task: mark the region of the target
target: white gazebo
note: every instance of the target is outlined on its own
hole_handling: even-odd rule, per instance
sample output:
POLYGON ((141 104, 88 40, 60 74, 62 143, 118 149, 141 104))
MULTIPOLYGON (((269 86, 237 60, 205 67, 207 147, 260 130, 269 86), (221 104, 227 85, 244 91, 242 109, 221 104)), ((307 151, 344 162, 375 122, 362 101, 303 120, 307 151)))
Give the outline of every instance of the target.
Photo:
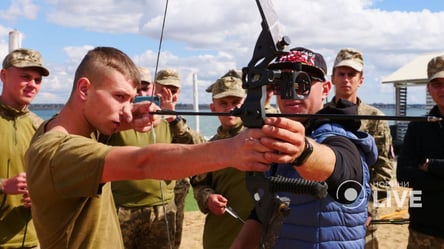
MULTIPOLYGON (((418 56, 382 80, 382 84, 393 84, 395 88, 396 100, 396 115, 401 116, 406 116, 407 108, 407 95, 408 91, 407 88, 413 86, 423 86, 427 84, 427 63, 433 58, 440 55, 444 55, 443 51, 439 52, 429 53, 418 56)), ((398 122, 397 120, 395 127, 396 129, 392 130, 394 143, 401 143, 407 128, 408 122, 398 122)), ((427 91, 425 91, 426 99, 426 108, 425 112, 428 112, 434 104, 427 91)))

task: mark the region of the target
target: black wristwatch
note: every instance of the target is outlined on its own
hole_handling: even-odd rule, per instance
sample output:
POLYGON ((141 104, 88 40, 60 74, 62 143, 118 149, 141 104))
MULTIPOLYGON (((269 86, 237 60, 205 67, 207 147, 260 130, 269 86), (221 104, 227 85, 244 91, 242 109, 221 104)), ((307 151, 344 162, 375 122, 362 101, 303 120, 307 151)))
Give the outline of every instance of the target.
POLYGON ((301 153, 299 157, 295 159, 292 163, 292 165, 296 166, 300 166, 305 163, 305 162, 312 153, 313 151, 313 146, 305 136, 305 148, 303 152, 301 153))
POLYGON ((181 117, 183 116, 177 115, 175 120, 174 120, 170 122, 169 123, 170 126, 173 126, 180 122, 183 118, 181 117))

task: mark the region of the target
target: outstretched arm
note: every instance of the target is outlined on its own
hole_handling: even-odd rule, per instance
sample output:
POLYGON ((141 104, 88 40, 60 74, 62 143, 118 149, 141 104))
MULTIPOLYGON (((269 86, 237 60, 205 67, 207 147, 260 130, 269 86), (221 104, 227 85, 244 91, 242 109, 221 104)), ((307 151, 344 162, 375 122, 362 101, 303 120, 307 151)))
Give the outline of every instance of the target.
MULTIPOLYGON (((264 134, 260 129, 247 129, 247 130, 232 138, 205 143, 192 145, 176 144, 153 144, 142 148, 126 146, 122 147, 115 147, 110 150, 106 157, 102 177, 102 182, 117 180, 154 178, 152 179, 179 179, 185 177, 221 169, 227 167, 233 167, 245 171, 264 171, 268 169, 271 162, 263 156, 265 152, 272 152, 273 148, 269 148, 263 145, 260 140, 265 139, 264 134)), ((282 157, 288 158, 289 156, 282 152, 282 157)), ((272 137, 267 139, 274 140, 272 137)))

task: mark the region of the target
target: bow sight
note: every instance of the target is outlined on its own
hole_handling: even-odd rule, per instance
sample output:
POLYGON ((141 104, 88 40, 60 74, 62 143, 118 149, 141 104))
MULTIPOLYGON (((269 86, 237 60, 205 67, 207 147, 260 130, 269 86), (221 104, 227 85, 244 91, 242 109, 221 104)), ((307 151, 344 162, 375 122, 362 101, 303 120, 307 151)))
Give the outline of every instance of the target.
POLYGON ((293 68, 287 67, 280 69, 282 70, 273 71, 273 79, 272 83, 275 95, 280 95, 280 98, 285 99, 299 99, 303 100, 310 94, 312 78, 306 72, 302 71, 302 64, 299 62, 295 63, 290 63, 293 68))
MULTIPOLYGON (((271 0, 256 0, 262 19, 262 31, 258 38, 252 58, 247 67, 242 68, 243 88, 247 90, 247 96, 243 104, 235 114, 240 116, 245 126, 251 128, 261 128, 264 124, 265 112, 264 108, 265 100, 266 84, 272 84, 275 89, 279 89, 280 98, 303 99, 310 93, 311 79, 307 73, 303 72, 301 63, 290 63, 293 67, 288 67, 289 63, 275 64, 278 70, 274 71, 269 68, 270 62, 279 56, 289 54, 283 49, 291 43, 287 37, 280 39, 276 14, 272 6, 271 0)), ((327 185, 323 183, 301 179, 293 179, 282 177, 272 177, 266 178, 263 172, 248 172, 246 176, 247 188, 254 200, 257 214, 263 228, 260 248, 272 248, 279 235, 280 228, 286 215, 288 215, 290 202, 288 198, 278 196, 276 192, 286 192, 311 194, 319 199, 327 196, 327 185)), ((277 166, 272 164, 272 168, 277 166)))
MULTIPOLYGON (((252 58, 247 66, 242 69, 242 86, 247 92, 246 98, 241 107, 228 113, 208 112, 191 112, 164 110, 149 113, 152 114, 231 116, 240 116, 245 126, 251 128, 261 128, 264 124, 265 116, 343 119, 399 120, 412 121, 441 121, 439 117, 417 117, 358 115, 305 114, 265 114, 265 107, 266 85, 272 85, 276 93, 281 95, 282 99, 303 99, 310 94, 312 80, 322 80, 308 74, 302 70, 303 65, 299 63, 270 63, 277 58, 290 53, 284 49, 291 43, 287 36, 280 37, 277 17, 270 0, 255 0, 262 17, 262 30, 257 40, 252 58)), ((327 185, 323 182, 309 181, 301 178, 293 179, 282 177, 267 177, 261 172, 248 172, 246 178, 247 188, 254 200, 258 217, 263 226, 263 232, 261 244, 261 248, 272 248, 278 236, 284 217, 288 214, 289 198, 279 197, 276 192, 290 192, 298 194, 304 193, 312 195, 316 198, 324 198, 327 194, 327 185)))

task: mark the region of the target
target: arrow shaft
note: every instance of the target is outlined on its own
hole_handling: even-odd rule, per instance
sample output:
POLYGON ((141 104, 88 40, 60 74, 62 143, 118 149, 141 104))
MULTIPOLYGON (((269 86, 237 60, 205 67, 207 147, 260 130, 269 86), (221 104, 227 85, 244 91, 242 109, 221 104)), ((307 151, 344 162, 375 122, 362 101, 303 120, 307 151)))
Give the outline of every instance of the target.
MULTIPOLYGON (((286 117, 288 118, 293 117, 313 119, 338 119, 345 120, 343 119, 374 120, 385 120, 408 121, 434 122, 442 121, 442 118, 433 116, 397 116, 375 115, 355 115, 333 114, 286 114, 280 113, 278 114, 266 114, 265 117, 286 117)), ((182 111, 161 110, 154 112, 150 112, 150 114, 171 115, 185 115, 214 116, 241 116, 232 112, 204 112, 182 111)))

